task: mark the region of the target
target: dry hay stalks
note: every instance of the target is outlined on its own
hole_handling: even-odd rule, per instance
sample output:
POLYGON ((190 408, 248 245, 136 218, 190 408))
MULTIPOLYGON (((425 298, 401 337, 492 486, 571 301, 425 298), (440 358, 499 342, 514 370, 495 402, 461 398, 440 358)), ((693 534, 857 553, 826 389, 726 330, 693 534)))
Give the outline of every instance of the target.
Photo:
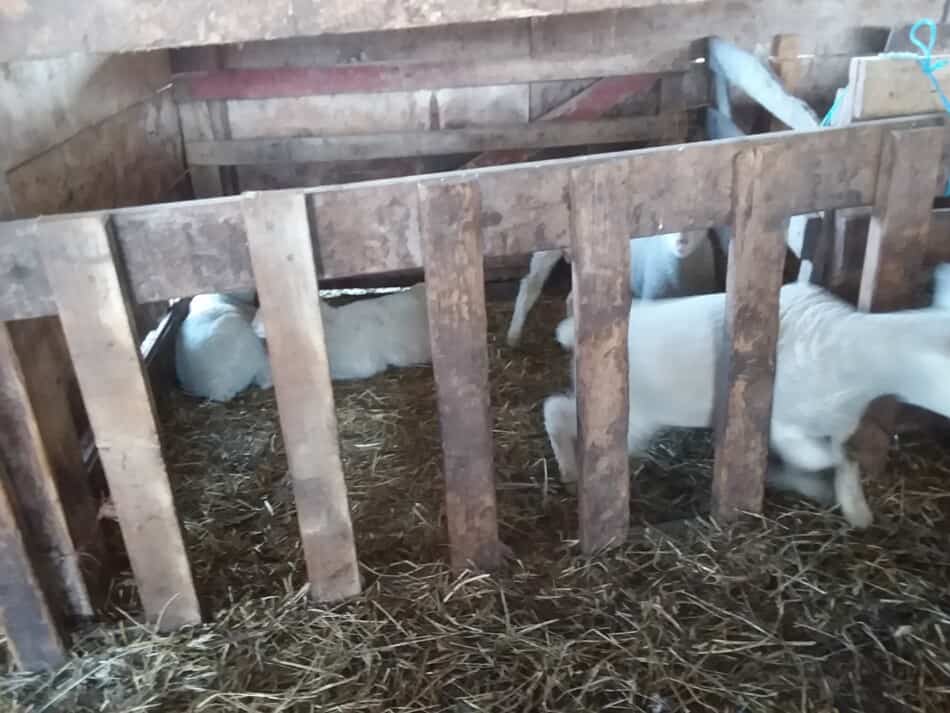
MULTIPOLYGON (((211 623, 162 636, 134 622, 137 603, 127 574, 115 583, 107 623, 79 632, 71 662, 50 676, 8 674, 0 679, 0 700, 16 711, 255 711, 423 712, 632 711, 671 713, 675 711, 950 711, 950 569, 946 552, 948 451, 931 443, 906 442, 894 452, 888 484, 872 486, 880 523, 865 534, 847 531, 839 517, 784 498, 769 498, 766 514, 725 530, 703 520, 677 527, 637 529, 626 545, 594 559, 579 557, 574 540, 576 502, 561 492, 541 424, 539 400, 566 383, 566 361, 549 337, 564 305, 556 299, 542 304, 522 354, 513 354, 490 338, 501 535, 515 555, 496 576, 447 571, 437 426, 429 369, 404 370, 336 388, 340 432, 366 591, 352 602, 324 608, 308 601, 273 394, 251 393, 226 406, 201 404, 175 394, 165 415, 167 453, 197 582, 215 615, 211 623)), ((641 499, 634 517, 655 521, 666 512, 693 513, 708 499, 709 443, 704 434, 671 433, 658 442, 636 476, 641 499)), ((503 334, 509 310, 491 305, 491 335, 503 334)))

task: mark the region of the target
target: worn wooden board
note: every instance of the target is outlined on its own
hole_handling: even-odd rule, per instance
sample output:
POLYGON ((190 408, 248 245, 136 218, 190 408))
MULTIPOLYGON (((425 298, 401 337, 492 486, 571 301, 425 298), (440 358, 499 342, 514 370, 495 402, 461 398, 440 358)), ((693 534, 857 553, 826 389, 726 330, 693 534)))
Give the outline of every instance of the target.
POLYGON ((117 56, 103 56, 76 54, 47 60, 10 62, 2 66, 0 73, 0 144, 4 149, 0 156, 0 171, 5 171, 50 149, 85 129, 146 100, 170 81, 170 70, 167 51, 117 56))
POLYGON ((164 631, 200 621, 201 615, 161 449, 151 390, 145 379, 127 296, 106 221, 97 216, 41 221, 37 241, 47 274, 51 277, 56 303, 119 520, 124 540, 147 619, 164 631))
POLYGON ((3 463, 0 460, 0 571, 4 572, 0 580, 0 625, 6 638, 6 643, 17 665, 22 669, 29 671, 55 668, 66 660, 65 642, 34 568, 23 534, 23 524, 18 515, 16 505, 3 463))
POLYGON ((105 551, 96 517, 98 508, 87 481, 77 432, 68 407, 65 386, 71 381, 63 371, 68 362, 60 348, 61 333, 55 318, 0 324, 0 457, 21 512, 24 535, 37 558, 34 567, 57 617, 63 620, 90 619, 106 591, 99 584, 105 551))
POLYGON ((456 570, 471 566, 490 569, 499 565, 501 555, 498 536, 493 458, 493 442, 488 379, 487 329, 481 237, 479 192, 476 182, 462 180, 450 182, 435 182, 419 186, 418 193, 421 246, 425 269, 428 317, 434 376, 438 399, 446 496, 446 507, 451 563, 456 570))
POLYGON ((886 311, 905 308, 912 302, 918 285, 916 279, 924 263, 930 234, 933 197, 925 187, 932 185, 938 172, 938 155, 933 148, 940 143, 943 132, 941 127, 891 132, 886 138, 880 166, 880 173, 868 235, 858 304, 860 308, 871 311, 886 311))
POLYGON ((224 0, 169 0, 155 5, 129 1, 119 4, 96 0, 78 6, 61 0, 34 0, 28 4, 17 4, 4 7, 0 27, 0 62, 18 58, 40 57, 76 52, 124 52, 145 49, 202 44, 216 44, 285 37, 369 31, 495 21, 548 15, 593 12, 620 7, 641 7, 649 5, 673 5, 699 0, 505 0, 488 4, 459 3, 454 0, 402 0, 381 4, 372 0, 325 0, 321 2, 302 0, 238 6, 224 0))
POLYGON ((290 193, 247 194, 242 203, 257 287, 267 333, 269 353, 281 425, 293 486, 312 597, 318 601, 334 601, 357 595, 361 589, 350 511, 340 454, 334 401, 321 317, 319 293, 306 204, 302 195, 290 193))
POLYGON ((9 171, 7 178, 17 212, 22 217, 74 210, 106 209, 168 200, 173 185, 182 178, 182 149, 177 110, 169 91, 164 91, 99 123, 84 129, 71 138, 9 171))
POLYGON ((765 148, 752 148, 737 155, 734 166, 734 223, 727 270, 725 330, 717 390, 715 426, 715 455, 712 492, 714 515, 725 521, 735 519, 740 512, 761 512, 767 462, 779 323, 779 294, 782 278, 787 220, 776 204, 781 182, 769 178, 779 174, 780 154, 765 148))
POLYGON ((280 139, 263 138, 234 141, 199 141, 186 143, 186 154, 190 165, 224 165, 364 160, 395 157, 418 157, 444 154, 553 147, 656 140, 677 123, 685 125, 686 115, 681 112, 661 117, 645 117, 591 121, 564 121, 482 128, 280 139))
MULTIPOLYGON (((332 278, 421 267, 415 186, 454 177, 476 176, 481 187, 483 244, 487 255, 509 255, 569 247, 568 177, 570 169, 603 161, 636 164, 639 170, 658 179, 640 184, 627 212, 630 235, 649 235, 665 231, 700 229, 729 223, 732 207, 731 163, 738 151, 755 147, 773 147, 781 156, 785 188, 774 209, 787 215, 831 208, 867 205, 874 201, 883 136, 892 129, 941 125, 941 117, 930 116, 860 124, 851 127, 810 132, 787 132, 681 146, 670 146, 493 168, 304 190, 316 212, 315 241, 320 278, 332 278)), ((226 291, 254 287, 239 199, 228 198, 115 210, 112 217, 135 301, 146 302, 210 291, 226 291)), ((31 241, 21 239, 31 228, 27 221, 0 223, 0 320, 53 314, 49 285, 31 241)), ((932 188, 935 195, 943 192, 943 176, 932 188)))
MULTIPOLYGON (((852 120, 859 121, 905 115, 945 111, 939 96, 916 60, 883 56, 873 57, 861 57, 851 60, 851 86, 855 88, 856 99, 852 108, 852 120)), ((942 86, 947 86, 950 79, 950 65, 935 70, 935 76, 942 86)), ((950 60, 950 54, 933 56, 933 63, 950 60)))
POLYGON ((578 422, 579 532, 582 550, 589 554, 625 541, 630 519, 630 478, 627 451, 628 389, 627 319, 630 307, 630 255, 625 205, 636 184, 636 175, 622 164, 601 163, 571 170, 569 187, 572 210, 572 277, 573 307, 576 323, 576 354, 575 361, 578 422))

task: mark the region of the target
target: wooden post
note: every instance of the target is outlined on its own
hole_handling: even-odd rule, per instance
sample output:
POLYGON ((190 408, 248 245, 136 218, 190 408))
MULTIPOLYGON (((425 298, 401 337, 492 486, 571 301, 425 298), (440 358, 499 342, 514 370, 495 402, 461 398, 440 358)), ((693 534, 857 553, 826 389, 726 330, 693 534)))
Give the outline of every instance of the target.
POLYGON ((164 631, 201 621, 201 614, 162 453, 151 390, 144 375, 128 293, 121 274, 106 218, 98 214, 72 218, 41 220, 38 228, 39 248, 61 320, 93 431, 147 619, 164 631))
POLYGON ((305 197, 297 192, 246 193, 242 205, 253 269, 263 312, 280 419, 292 480, 312 598, 318 601, 334 601, 360 594, 361 584, 338 438, 336 415, 319 300, 319 288, 305 197))
MULTIPOLYGON (((799 58, 801 42, 799 36, 794 34, 783 34, 774 36, 771 49, 771 63, 776 76, 780 79, 783 87, 789 94, 796 95, 801 80, 802 66, 799 58)), ((772 115, 763 108, 760 112, 765 115, 769 131, 781 131, 789 128, 786 124, 772 115)))
POLYGON ((742 511, 761 512, 768 451, 779 318, 778 303, 781 284, 787 221, 770 212, 767 177, 774 166, 763 168, 768 156, 768 148, 754 148, 738 153, 734 165, 734 231, 727 268, 725 334, 716 409, 715 457, 712 495, 714 515, 723 520, 732 520, 742 511))
POLYGON ((30 560, 23 534, 23 524, 17 516, 8 478, 2 462, 0 460, 0 573, 0 623, 14 658, 20 668, 29 671, 59 667, 66 658, 65 643, 30 560))
MULTIPOLYGON (((889 311, 913 306, 926 256, 931 224, 934 187, 939 169, 943 134, 942 126, 894 131, 886 137, 883 146, 876 193, 868 234, 858 299, 859 308, 866 311, 889 311)), ((892 435, 896 427, 900 406, 893 397, 879 398, 869 406, 853 441, 864 476, 873 480, 881 478, 885 469, 892 435)))
POLYGON ((630 258, 629 239, 630 226, 624 223, 625 206, 629 200, 629 187, 619 174, 617 165, 594 164, 588 167, 573 169, 570 174, 573 306, 576 323, 576 383, 578 418, 578 466, 579 528, 582 551, 590 553, 623 543, 629 530, 630 488, 629 464, 626 445, 629 413, 627 331, 631 297, 629 283, 630 258))
MULTIPOLYGON (((16 323, 28 329, 24 342, 34 348, 29 366, 22 362, 13 330, 13 324, 0 323, 0 464, 5 467, 9 484, 23 518, 24 536, 37 559, 35 568, 57 616, 66 619, 85 619, 94 616, 94 604, 80 558, 83 552, 100 565, 104 553, 99 537, 94 500, 88 485, 79 442, 60 383, 53 379, 49 366, 59 355, 50 355, 50 345, 44 341, 52 318, 16 323), (33 369, 37 377, 48 377, 49 384, 30 384, 28 368, 33 369)), ((89 580, 94 583, 99 573, 94 561, 89 580)))
POLYGON ((434 375, 438 397, 446 489, 446 505, 451 564, 456 570, 471 565, 484 569, 496 568, 500 559, 493 464, 493 443, 488 380, 487 331, 480 218, 480 193, 476 183, 462 180, 452 182, 440 181, 418 185, 419 214, 434 375))

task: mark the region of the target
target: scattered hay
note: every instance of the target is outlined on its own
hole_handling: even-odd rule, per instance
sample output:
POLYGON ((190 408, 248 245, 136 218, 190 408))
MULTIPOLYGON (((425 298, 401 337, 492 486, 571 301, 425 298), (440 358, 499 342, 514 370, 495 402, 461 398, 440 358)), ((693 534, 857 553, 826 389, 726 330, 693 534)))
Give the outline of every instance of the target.
MULTIPOLYGON (((705 521, 636 533, 626 546, 594 560, 579 558, 574 541, 576 502, 560 489, 541 423, 540 399, 567 384, 566 359, 549 336, 564 306, 557 298, 539 304, 522 351, 514 353, 502 344, 509 307, 490 305, 491 373, 502 537, 516 555, 496 577, 447 571, 438 430, 430 369, 403 370, 336 388, 340 432, 366 592, 350 603, 321 608, 309 602, 273 394, 252 392, 227 405, 205 404, 174 393, 163 410, 168 460, 199 590, 214 615, 213 622, 169 635, 155 635, 121 612, 138 610, 128 574, 115 583, 107 622, 79 633, 73 661, 50 676, 8 674, 0 679, 0 709, 30 711, 255 711, 424 712, 519 711, 733 711, 950 711, 950 562, 945 544, 950 513, 950 451, 931 443, 906 441, 894 454, 891 479, 870 489, 880 523, 867 533, 851 533, 839 517, 785 498, 769 498, 766 515, 723 530, 705 521)), ((661 439, 636 474, 641 498, 634 518, 657 521, 701 512, 708 499, 711 452, 707 435, 677 431, 661 439)))

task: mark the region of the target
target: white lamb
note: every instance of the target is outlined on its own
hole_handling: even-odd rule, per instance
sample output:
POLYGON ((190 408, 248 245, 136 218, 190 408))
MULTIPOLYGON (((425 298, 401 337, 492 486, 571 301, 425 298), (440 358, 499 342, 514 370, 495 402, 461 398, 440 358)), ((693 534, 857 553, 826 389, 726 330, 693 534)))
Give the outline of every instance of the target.
POLYGON ((177 335, 175 361, 178 380, 186 392, 216 401, 227 401, 252 384, 266 389, 272 385, 270 368, 263 342, 255 335, 251 322, 254 313, 254 291, 226 294, 201 294, 192 298, 187 315, 177 335))
MULTIPOLYGON (((388 294, 381 297, 355 301, 341 306, 332 306, 321 300, 320 304, 331 379, 335 381, 340 380, 367 378, 385 370, 390 366, 403 367, 425 364, 431 362, 425 283, 418 283, 409 289, 388 294)), ((259 312, 254 319, 254 330, 259 337, 266 338, 262 316, 259 312)))
MULTIPOLYGON (((858 465, 845 453, 844 444, 855 431, 867 405, 878 396, 893 395, 906 402, 950 417, 950 316, 941 306, 950 294, 950 275, 938 272, 935 305, 924 309, 878 314, 863 313, 816 286, 805 283, 788 284, 781 288, 779 341, 770 438, 771 448, 785 461, 785 469, 771 472, 769 484, 819 499, 830 489, 824 472, 833 469, 833 496, 850 525, 867 528, 874 519, 863 494, 858 465)), ((717 355, 723 343, 724 293, 652 302, 634 301, 629 314, 629 411, 628 452, 634 454, 645 448, 655 433, 663 427, 703 428, 712 426, 717 355)), ((576 482, 576 403, 573 395, 554 395, 544 402, 545 424, 564 482, 576 482)), ((574 344, 573 318, 559 324, 558 338, 567 348, 574 344)))
MULTIPOLYGON (((713 249, 704 231, 688 232, 663 234, 630 240, 631 261, 630 268, 630 285, 633 296, 648 300, 708 293, 717 290, 713 249)), ((563 253, 555 250, 536 253, 532 256, 528 273, 521 281, 507 337, 508 344, 513 347, 519 345, 527 315, 539 298, 544 285, 563 253)), ((570 314, 570 296, 567 306, 570 314)))

